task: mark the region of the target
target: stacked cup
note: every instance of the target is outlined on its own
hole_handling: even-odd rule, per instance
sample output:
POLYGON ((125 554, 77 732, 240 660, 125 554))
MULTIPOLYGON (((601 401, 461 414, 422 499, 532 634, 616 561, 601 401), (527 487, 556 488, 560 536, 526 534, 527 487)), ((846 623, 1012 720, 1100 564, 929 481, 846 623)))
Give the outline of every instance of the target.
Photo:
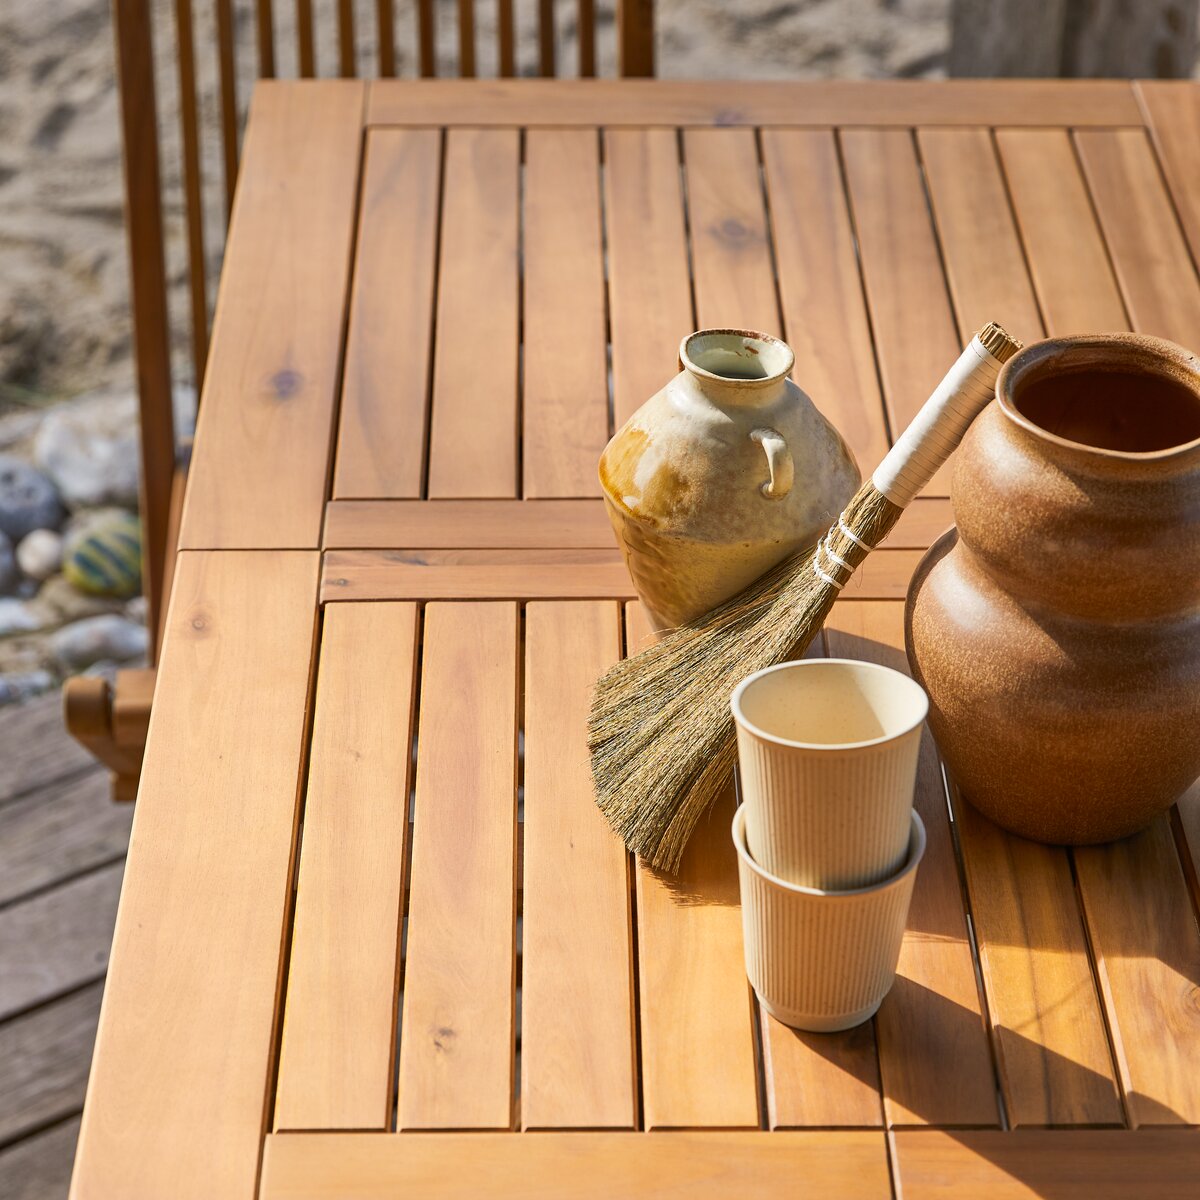
POLYGON ((733 837, 738 857, 747 974, 764 1009, 787 1025, 810 1031, 844 1030, 874 1015, 893 983, 917 869, 927 843, 923 823, 913 808, 913 793, 927 698, 920 686, 904 675, 876 664, 844 659, 811 659, 778 665, 748 676, 733 693, 743 802, 733 818, 733 837))

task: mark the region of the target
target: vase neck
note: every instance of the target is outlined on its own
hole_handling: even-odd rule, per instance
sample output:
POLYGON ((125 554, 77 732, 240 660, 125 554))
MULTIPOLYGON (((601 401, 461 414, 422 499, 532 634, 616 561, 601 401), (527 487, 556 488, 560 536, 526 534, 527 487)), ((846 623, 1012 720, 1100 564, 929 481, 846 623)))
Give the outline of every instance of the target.
POLYGON ((722 407, 757 407, 773 403, 786 388, 788 376, 794 363, 794 354, 785 343, 769 335, 747 330, 714 329, 698 331, 684 339, 680 348, 680 362, 701 394, 711 402, 722 407))

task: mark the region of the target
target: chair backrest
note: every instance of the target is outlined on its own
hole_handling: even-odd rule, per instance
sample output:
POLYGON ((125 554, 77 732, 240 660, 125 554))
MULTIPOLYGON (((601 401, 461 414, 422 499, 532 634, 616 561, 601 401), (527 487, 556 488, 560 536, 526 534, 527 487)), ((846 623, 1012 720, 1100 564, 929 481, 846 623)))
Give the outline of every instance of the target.
MULTIPOLYGON (((414 74, 435 76, 439 65, 436 0, 372 0, 373 21, 355 23, 365 0, 284 0, 208 0, 194 12, 192 0, 174 0, 174 29, 151 29, 152 0, 113 0, 122 118, 133 319, 141 420, 146 592, 151 630, 159 630, 166 567, 171 550, 171 502, 176 450, 172 403, 172 332, 167 303, 168 254, 164 234, 164 212, 181 215, 185 226, 189 345, 193 379, 199 396, 207 353, 217 249, 223 242, 237 178, 241 115, 249 79, 284 74, 285 59, 299 77, 336 73, 343 76, 395 76, 399 64, 397 22, 407 19, 415 40, 414 74), (180 197, 164 201, 155 82, 177 92, 178 128, 165 131, 178 146, 180 197), (200 84, 212 52, 198 53, 198 17, 212 12, 207 33, 215 39, 215 73, 207 88, 200 84), (253 7, 254 47, 238 46, 238 30, 248 27, 253 7), (204 103, 211 99, 217 120, 206 123, 204 103), (204 141, 209 125, 215 125, 216 150, 204 141), (222 184, 214 189, 214 164, 218 164, 222 184)), ((654 74, 653 0, 616 0, 616 68, 624 77, 654 74)), ((517 62, 517 16, 513 0, 496 0, 496 74, 510 76, 535 65, 517 62)), ((475 0, 457 0, 457 74, 475 76, 479 35, 475 0)), ((596 0, 576 0, 577 70, 581 77, 597 74, 596 0)), ((536 0, 537 74, 554 76, 558 63, 554 0, 536 0)))

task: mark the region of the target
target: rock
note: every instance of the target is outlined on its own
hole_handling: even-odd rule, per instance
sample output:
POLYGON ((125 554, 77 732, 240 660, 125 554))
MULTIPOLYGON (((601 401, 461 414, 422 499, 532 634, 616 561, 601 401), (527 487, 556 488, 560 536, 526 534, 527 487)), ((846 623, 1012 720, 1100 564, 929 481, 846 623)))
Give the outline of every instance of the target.
POLYGON ((58 493, 51 479, 31 465, 12 455, 0 454, 0 529, 11 541, 18 541, 31 531, 42 528, 58 528, 64 516, 58 493))
POLYGON ((0 598, 0 638, 12 636, 16 634, 29 633, 44 627, 44 623, 34 609, 25 601, 12 598, 0 598))
POLYGON ((4 532, 0 532, 0 594, 7 592, 16 581, 16 564, 11 541, 4 532))
POLYGON ((36 606, 47 615, 46 625, 62 625, 87 617, 110 613, 122 614, 126 603, 119 599, 94 596, 82 593, 76 589, 61 575, 55 575, 45 582, 37 593, 36 606))
POLYGON ((148 609, 148 601, 144 595, 139 595, 128 601, 124 607, 124 615, 131 620, 144 625, 147 619, 148 609))
POLYGON ((103 393, 59 406, 47 414, 35 439, 34 451, 35 463, 54 480, 67 504, 73 508, 111 505, 135 509, 138 499, 138 423, 136 398, 131 394, 103 393))
POLYGON ((31 532, 22 539, 16 550, 16 561, 25 575, 40 582, 45 580, 59 570, 63 556, 63 539, 57 532, 47 529, 39 529, 31 532))
POLYGON ((51 639, 50 649, 55 659, 64 670, 80 670, 103 660, 122 662, 144 657, 148 649, 148 635, 144 628, 115 613, 86 618, 58 630, 51 639))
POLYGON ((84 532, 67 540, 63 561, 63 574, 76 589, 95 595, 126 598, 136 594, 140 584, 141 554, 141 533, 139 520, 130 513, 117 512, 104 519, 91 522, 84 532))
POLYGON ((38 670, 0 674, 0 706, 22 703, 51 689, 54 685, 54 679, 48 671, 38 670))

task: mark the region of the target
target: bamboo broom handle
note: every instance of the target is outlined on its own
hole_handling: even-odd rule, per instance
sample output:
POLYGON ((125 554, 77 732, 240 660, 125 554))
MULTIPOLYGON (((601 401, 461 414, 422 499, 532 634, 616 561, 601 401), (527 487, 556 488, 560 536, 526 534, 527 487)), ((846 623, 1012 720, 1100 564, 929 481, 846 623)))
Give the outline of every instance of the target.
POLYGON ((872 475, 872 483, 876 490, 899 508, 905 508, 931 479, 958 445, 973 421, 993 397, 997 375, 1003 363, 1022 347, 996 324, 990 324, 973 337, 956 362, 872 475))

